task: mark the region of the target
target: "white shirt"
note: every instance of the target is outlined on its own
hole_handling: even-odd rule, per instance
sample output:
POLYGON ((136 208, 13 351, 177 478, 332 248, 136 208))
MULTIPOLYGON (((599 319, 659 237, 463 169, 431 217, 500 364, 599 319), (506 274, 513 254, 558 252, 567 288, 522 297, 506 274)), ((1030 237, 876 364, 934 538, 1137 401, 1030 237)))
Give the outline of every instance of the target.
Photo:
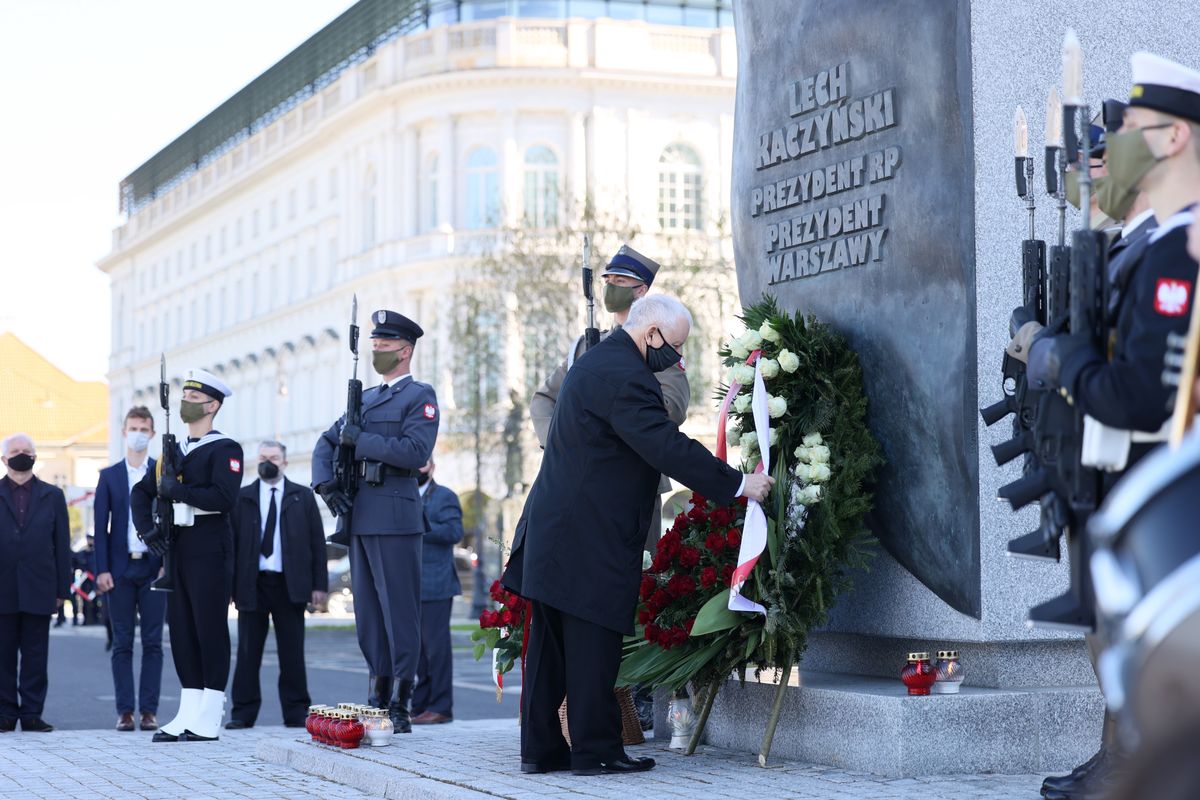
POLYGON ((269 511, 272 490, 275 490, 276 516, 274 530, 269 532, 262 530, 263 537, 272 536, 274 541, 272 554, 269 558, 259 555, 259 571, 266 571, 283 572, 281 537, 281 527, 283 492, 285 484, 282 477, 274 484, 269 484, 264 480, 259 480, 260 489, 259 493, 260 511, 262 523, 265 528, 269 511))
POLYGON ((1124 225, 1121 230, 1121 234, 1122 238, 1128 237, 1134 231, 1144 223, 1148 219, 1153 217, 1154 213, 1153 209, 1146 209, 1124 225))
POLYGON ((422 497, 426 494, 432 482, 427 480, 424 484, 419 484, 418 487, 419 496, 422 497))
POLYGON ((411 373, 405 373, 405 374, 398 376, 390 381, 386 381, 381 384, 379 388, 382 391, 394 386, 406 378, 411 377, 411 373))
MULTIPOLYGON (((128 552, 147 552, 148 548, 137 535, 132 515, 131 505, 130 503, 129 520, 127 534, 128 552)), ((136 467, 132 466, 127 459, 125 461, 130 491, 146 474, 148 467, 148 458, 145 458, 140 466, 136 467)))

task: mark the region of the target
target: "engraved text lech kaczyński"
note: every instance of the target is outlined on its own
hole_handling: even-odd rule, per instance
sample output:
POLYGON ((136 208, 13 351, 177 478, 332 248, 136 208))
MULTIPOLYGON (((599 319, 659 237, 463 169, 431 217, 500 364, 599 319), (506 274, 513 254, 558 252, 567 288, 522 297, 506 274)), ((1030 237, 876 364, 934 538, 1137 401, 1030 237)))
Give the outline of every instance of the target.
POLYGON ((759 134, 755 168, 761 172, 782 166, 792 167, 789 173, 753 187, 750 194, 750 216, 767 220, 762 239, 770 270, 770 285, 827 272, 881 261, 886 234, 885 213, 887 196, 880 186, 894 177, 902 159, 898 145, 855 146, 897 126, 896 89, 890 88, 851 98, 849 63, 843 63, 794 82, 785 87, 791 122, 759 134), (827 153, 838 156, 826 164, 820 156, 827 153), (850 199, 845 194, 857 189, 850 199))

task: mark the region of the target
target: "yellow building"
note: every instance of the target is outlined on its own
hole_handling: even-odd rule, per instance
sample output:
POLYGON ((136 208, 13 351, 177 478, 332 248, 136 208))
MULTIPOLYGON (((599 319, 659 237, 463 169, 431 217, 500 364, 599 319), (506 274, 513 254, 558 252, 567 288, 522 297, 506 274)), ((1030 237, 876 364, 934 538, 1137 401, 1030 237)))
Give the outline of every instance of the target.
POLYGON ((100 469, 108 464, 108 385, 102 381, 75 381, 10 332, 0 337, 0 439, 20 431, 26 433, 34 440, 37 449, 36 476, 63 489, 72 508, 72 539, 81 539, 91 528, 91 501, 100 469))

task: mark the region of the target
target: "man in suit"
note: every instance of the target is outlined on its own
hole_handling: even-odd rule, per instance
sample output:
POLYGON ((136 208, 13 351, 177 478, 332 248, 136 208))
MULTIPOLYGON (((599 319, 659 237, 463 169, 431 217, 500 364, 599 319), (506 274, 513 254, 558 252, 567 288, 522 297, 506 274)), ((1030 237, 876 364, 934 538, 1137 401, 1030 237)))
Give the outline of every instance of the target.
POLYGON ((634 302, 624 327, 587 352, 566 375, 551 424, 542 464, 519 523, 513 553, 502 580, 504 587, 530 600, 532 606, 522 706, 521 771, 536 773, 569 768, 583 775, 642 771, 654 767, 653 759, 630 759, 622 748, 620 715, 613 695, 623 636, 632 634, 645 534, 660 474, 666 474, 716 502, 729 502, 739 495, 762 501, 773 482, 769 476, 739 473, 682 433, 667 415, 656 374, 676 364, 691 327, 691 315, 677 299, 654 294, 634 302), (565 695, 569 703, 570 749, 561 733, 557 712, 565 695))
POLYGON ((19 720, 23 731, 47 732, 54 729, 42 717, 48 682, 48 650, 50 618, 70 594, 71 580, 68 513, 63 490, 37 479, 32 472, 37 453, 33 442, 27 434, 14 434, 3 441, 0 453, 7 473, 0 481, 0 732, 12 732, 19 720))
POLYGON ((421 605, 421 642, 416 685, 413 698, 413 724, 439 724, 453 721, 453 663, 450 630, 450 621, 453 598, 462 592, 454 561, 453 548, 464 536, 460 502, 454 491, 434 481, 434 461, 431 457, 418 479, 427 526, 422 545, 421 605))
POLYGON ((280 672, 278 691, 285 726, 302 728, 311 702, 307 688, 304 654, 305 608, 310 601, 315 607, 324 603, 328 587, 324 532, 320 514, 312 491, 283 477, 288 462, 286 447, 280 442, 268 440, 261 443, 258 452, 258 479, 242 489, 233 518, 235 557, 233 598, 238 610, 238 653, 232 688, 233 706, 226 730, 253 727, 261 706, 259 672, 269 624, 274 623, 280 672))
POLYGON ((335 515, 347 517, 345 528, 350 536, 349 555, 359 644, 370 671, 367 704, 378 707, 387 706, 397 732, 411 732, 411 702, 420 646, 421 550, 425 524, 417 483, 420 468, 427 463, 437 438, 439 413, 433 386, 413 380, 409 370, 416 341, 424 334, 419 324, 396 312, 381 309, 372 314, 372 365, 384 382, 364 392, 361 425, 348 424, 343 416, 320 437, 313 452, 312 483, 335 515), (344 495, 334 478, 334 460, 339 447, 352 449, 360 482, 353 500, 344 495))
POLYGON ((142 654, 136 710, 140 711, 141 730, 156 730, 163 659, 162 632, 166 609, 166 593, 151 591, 151 585, 161 571, 162 559, 152 553, 137 535, 132 519, 129 500, 132 487, 155 468, 155 460, 146 454, 155 432, 153 418, 146 406, 135 406, 127 412, 123 426, 126 457, 101 471, 94 501, 96 578, 97 589, 104 595, 113 633, 112 666, 119 731, 134 731, 135 700, 133 666, 134 624, 140 625, 142 654))

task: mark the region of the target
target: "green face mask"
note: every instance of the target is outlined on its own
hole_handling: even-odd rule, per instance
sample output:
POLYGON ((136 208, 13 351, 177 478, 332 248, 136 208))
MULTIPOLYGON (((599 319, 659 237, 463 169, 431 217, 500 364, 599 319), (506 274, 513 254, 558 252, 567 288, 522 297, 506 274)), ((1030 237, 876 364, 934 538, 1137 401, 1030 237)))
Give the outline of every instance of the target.
POLYGON ((372 365, 375 371, 381 375, 386 375, 394 370, 399 365, 400 359, 397 351, 373 351, 372 356, 372 365))
POLYGON ((634 293, 638 287, 626 287, 613 284, 606 284, 603 293, 603 303, 606 310, 611 314, 628 310, 631 306, 635 299, 634 293))
POLYGON ((1170 123, 1160 125, 1150 126, 1125 132, 1112 134, 1108 137, 1107 152, 1107 159, 1110 182, 1116 185, 1115 191, 1135 195, 1139 190, 1139 184, 1154 166, 1163 159, 1155 156, 1148 146, 1143 131, 1166 127, 1170 127, 1170 123))
POLYGON ((1064 187, 1066 200, 1075 208, 1079 210, 1081 200, 1080 196, 1079 171, 1069 171, 1065 173, 1064 187))
POLYGON ((1119 221, 1125 219, 1139 192, 1135 189, 1126 189, 1110 178, 1099 181, 1094 189, 1099 209, 1111 219, 1119 221))
POLYGON ((180 418, 185 423, 190 423, 195 422, 203 418, 206 414, 204 407, 208 401, 202 402, 196 402, 183 400, 180 405, 180 418))

